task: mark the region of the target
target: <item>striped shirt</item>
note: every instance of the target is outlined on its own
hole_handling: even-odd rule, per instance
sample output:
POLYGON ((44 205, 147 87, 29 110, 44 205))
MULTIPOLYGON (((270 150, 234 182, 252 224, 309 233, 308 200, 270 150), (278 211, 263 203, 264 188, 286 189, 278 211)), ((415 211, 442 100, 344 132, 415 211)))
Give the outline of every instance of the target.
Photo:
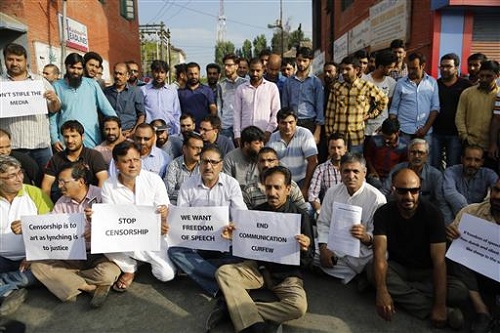
POLYGON ((96 203, 102 203, 101 192, 101 188, 93 185, 89 185, 89 188, 82 202, 78 202, 68 196, 64 196, 60 197, 54 206, 52 213, 57 214, 62 214, 83 213, 85 208, 89 207, 89 203, 95 198, 97 200, 96 203))
MULTIPOLYGON (((2 118, 0 128, 9 132, 12 138, 12 149, 41 149, 50 147, 51 142, 49 128, 49 114, 36 114, 17 117, 12 117, 2 118)), ((41 80, 43 83, 45 91, 54 91, 54 89, 50 83, 45 79, 42 76, 28 72, 26 80, 41 80)), ((0 81, 13 81, 11 77, 6 74, 0 77, 0 81)))
POLYGON ((184 162, 184 156, 179 156, 172 161, 168 166, 164 180, 169 198, 172 204, 175 205, 177 204, 178 193, 181 186, 185 180, 194 175, 199 175, 199 164, 192 170, 187 169, 184 162))
POLYGON ((499 92, 496 96, 495 100, 494 109, 493 113, 496 115, 500 115, 500 89, 499 92))
POLYGON ((297 125, 295 133, 288 144, 282 139, 279 131, 272 134, 268 143, 267 146, 273 148, 277 153, 278 158, 281 164, 286 167, 291 171, 293 180, 298 182, 304 179, 306 175, 307 163, 307 158, 318 154, 317 148, 313 134, 308 129, 298 126, 297 125))
POLYGON ((370 119, 374 119, 382 113, 387 107, 389 99, 386 94, 376 87, 373 83, 361 79, 357 79, 350 85, 345 82, 340 83, 336 82, 333 87, 330 94, 325 116, 326 122, 325 128, 327 137, 331 134, 335 132, 343 133, 352 147, 363 143, 364 136, 365 120, 366 115, 370 119))
POLYGON ((321 203, 323 197, 327 190, 332 186, 341 182, 341 177, 340 170, 334 166, 331 160, 327 160, 327 161, 317 166, 313 174, 310 185, 308 193, 308 201, 311 202, 316 201, 321 203))

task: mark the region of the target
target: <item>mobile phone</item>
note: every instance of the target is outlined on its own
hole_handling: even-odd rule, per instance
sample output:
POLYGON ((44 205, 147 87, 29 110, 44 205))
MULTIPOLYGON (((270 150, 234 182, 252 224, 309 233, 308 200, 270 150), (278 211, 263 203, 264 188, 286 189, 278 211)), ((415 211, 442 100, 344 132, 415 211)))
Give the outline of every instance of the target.
POLYGON ((88 203, 89 208, 92 208, 93 204, 96 203, 97 203, 97 197, 92 198, 89 202, 89 205, 88 203))

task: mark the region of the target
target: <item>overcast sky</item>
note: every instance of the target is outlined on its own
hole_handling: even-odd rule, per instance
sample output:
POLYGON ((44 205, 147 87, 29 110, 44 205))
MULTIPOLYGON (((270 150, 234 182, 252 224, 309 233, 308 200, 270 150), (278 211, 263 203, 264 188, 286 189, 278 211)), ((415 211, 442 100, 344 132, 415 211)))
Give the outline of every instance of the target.
MULTIPOLYGON (((202 75, 205 75, 204 66, 208 63, 213 61, 220 2, 216 0, 139 0, 139 24, 159 24, 162 20, 171 33, 171 42, 175 47, 183 49, 187 57, 187 61, 197 61, 202 67, 202 75)), ((245 39, 253 40, 256 35, 265 34, 269 45, 273 34, 273 29, 266 28, 268 24, 273 24, 279 18, 280 0, 224 0, 224 12, 226 19, 226 30, 225 39, 234 43, 237 48, 241 48, 242 44, 245 39)), ((292 31, 297 29, 300 23, 306 37, 312 38, 312 0, 283 0, 283 22, 288 20, 292 31)))

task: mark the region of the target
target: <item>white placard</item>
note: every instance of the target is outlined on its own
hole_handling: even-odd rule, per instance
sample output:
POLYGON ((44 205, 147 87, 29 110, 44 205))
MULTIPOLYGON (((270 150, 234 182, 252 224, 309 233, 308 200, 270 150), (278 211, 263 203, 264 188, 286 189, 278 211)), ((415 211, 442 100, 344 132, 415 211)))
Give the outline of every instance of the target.
POLYGON ((461 234, 459 238, 453 241, 446 254, 446 257, 496 281, 500 283, 500 225, 486 221, 477 217, 468 214, 464 214, 461 219, 459 226, 459 230, 461 234))
POLYGON ((22 216, 21 218, 23 239, 26 251, 26 258, 28 261, 37 260, 54 259, 59 260, 85 260, 86 256, 85 241, 83 236, 85 224, 84 214, 79 213, 73 214, 52 214, 29 216, 22 216))
POLYGON ((297 214, 257 211, 250 211, 238 210, 235 214, 235 219, 236 228, 233 232, 233 255, 238 257, 287 265, 300 265, 300 248, 295 236, 300 234, 301 226, 301 215, 297 214))
POLYGON ((333 48, 333 58, 335 62, 340 63, 342 59, 348 55, 348 33, 345 33, 336 40, 334 41, 333 48))
POLYGON ((229 206, 215 207, 182 207, 170 206, 169 211, 168 220, 170 227, 167 236, 167 241, 170 246, 177 246, 195 249, 228 252, 230 245, 230 241, 223 239, 221 235, 223 228, 229 224, 229 206))
POLYGON ((348 33, 348 53, 353 53, 366 47, 370 44, 370 19, 365 19, 359 24, 352 28, 348 33))
POLYGON ((358 258, 360 255, 360 241, 351 235, 351 228, 356 224, 361 224, 362 209, 361 207, 352 205, 335 202, 333 205, 327 248, 338 253, 358 258))
POLYGON ((0 81, 0 118, 21 116, 37 114, 47 114, 47 104, 43 95, 45 91, 44 85, 42 80, 24 80, 22 81, 0 81))
POLYGON ((155 207, 120 204, 121 205, 107 204, 94 204, 92 207, 93 212, 92 216, 91 239, 91 253, 107 253, 137 251, 160 251, 161 229, 161 219, 160 214, 155 213, 155 207))

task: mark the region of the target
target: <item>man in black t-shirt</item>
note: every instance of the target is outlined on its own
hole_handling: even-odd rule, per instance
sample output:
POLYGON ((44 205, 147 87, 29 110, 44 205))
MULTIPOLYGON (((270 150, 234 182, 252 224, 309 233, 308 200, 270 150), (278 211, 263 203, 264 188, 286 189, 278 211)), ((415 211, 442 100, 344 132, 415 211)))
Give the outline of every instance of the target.
POLYGON ((459 329, 463 324, 463 317, 459 309, 447 308, 447 303, 459 304, 467 299, 467 291, 462 283, 455 279, 447 277, 445 258, 446 244, 446 238, 445 227, 441 213, 435 206, 426 201, 419 199, 420 187, 420 178, 415 172, 409 169, 402 169, 393 176, 392 188, 395 201, 390 202, 378 209, 374 216, 374 262, 373 277, 377 289, 376 300, 377 312, 383 319, 390 321, 395 312, 394 303, 420 319, 430 316, 434 327, 443 327, 448 323, 452 328, 459 329))

